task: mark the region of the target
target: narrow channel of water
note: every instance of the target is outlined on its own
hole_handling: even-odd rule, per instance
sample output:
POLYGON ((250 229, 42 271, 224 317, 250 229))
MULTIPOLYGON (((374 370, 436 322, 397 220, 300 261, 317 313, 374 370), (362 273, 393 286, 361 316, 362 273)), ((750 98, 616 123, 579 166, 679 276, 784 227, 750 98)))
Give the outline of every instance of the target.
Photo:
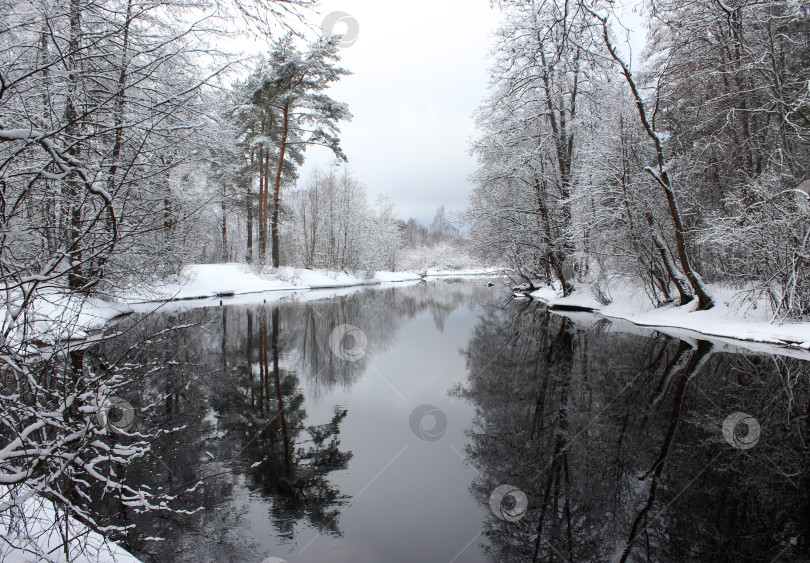
POLYGON ((113 498, 105 497, 111 518, 136 525, 122 542, 145 561, 260 562, 271 556, 290 562, 537 561, 808 561, 810 420, 809 363, 776 354, 753 353, 701 341, 687 342, 649 329, 628 330, 587 314, 552 315, 539 303, 512 300, 500 286, 486 287, 482 279, 360 290, 341 297, 314 301, 296 300, 183 310, 130 319, 117 327, 130 329, 96 353, 112 357, 132 345, 133 384, 126 398, 137 407, 153 404, 136 422, 145 431, 176 428, 153 443, 154 457, 128 469, 127 481, 179 494, 172 507, 196 513, 124 514, 113 498))

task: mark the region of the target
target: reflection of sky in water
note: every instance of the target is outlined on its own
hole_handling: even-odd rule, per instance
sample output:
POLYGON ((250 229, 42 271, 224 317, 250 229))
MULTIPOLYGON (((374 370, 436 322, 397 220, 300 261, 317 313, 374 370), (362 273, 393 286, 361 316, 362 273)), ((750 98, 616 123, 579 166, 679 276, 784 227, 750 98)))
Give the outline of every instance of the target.
MULTIPOLYGON (((342 405, 350 411, 341 428, 342 446, 355 454, 348 470, 332 479, 347 494, 364 491, 340 516, 344 539, 319 538, 301 554, 304 561, 450 561, 479 531, 487 511, 470 497, 468 488, 475 472, 465 466, 461 457, 467 440, 464 431, 473 415, 473 406, 447 395, 451 386, 464 381, 466 375, 465 358, 458 352, 467 343, 476 315, 466 307, 451 313, 441 334, 429 312, 423 312, 400 328, 395 345, 389 350, 372 358, 365 373, 349 391, 336 391, 328 396, 328 402, 342 405), (433 442, 417 439, 408 425, 409 416, 414 407, 426 403, 440 408, 448 417, 448 429, 440 440, 433 442), (346 553, 343 544, 356 544, 346 553)), ((465 551, 462 561, 485 561, 475 543, 465 551)), ((321 413, 308 406, 311 418, 327 418, 331 412, 322 396, 321 413)), ((303 533, 298 542, 305 545, 309 538, 303 533)), ((292 550, 289 560, 294 561, 297 550, 292 550)), ((433 420, 425 422, 431 428, 433 420)))
MULTIPOLYGON (((300 507, 285 506, 242 465, 226 481, 234 488, 211 489, 206 511, 183 531, 180 518, 161 533, 171 541, 146 544, 140 555, 147 560, 260 561, 269 555, 295 562, 450 561, 488 561, 481 545, 490 545, 503 561, 531 560, 535 549, 542 560, 560 552, 572 560, 605 560, 619 554, 629 540, 632 557, 651 560, 710 560, 726 546, 739 556, 771 559, 788 547, 790 541, 803 545, 808 505, 805 469, 808 460, 797 429, 810 436, 806 423, 808 365, 795 359, 759 354, 737 355, 726 345, 686 343, 650 330, 597 321, 590 315, 549 316, 541 306, 525 302, 504 304, 508 295, 477 280, 454 284, 441 283, 355 292, 333 301, 247 304, 179 313, 178 321, 207 319, 206 328, 188 329, 181 340, 202 353, 205 367, 186 396, 189 417, 201 392, 221 413, 203 404, 195 421, 218 421, 219 433, 195 438, 194 427, 181 446, 192 460, 201 438, 223 466, 254 432, 239 422, 253 415, 245 373, 260 374, 258 338, 262 321, 270 337, 274 307, 278 306, 280 381, 299 381, 286 392, 303 394, 304 426, 329 423, 336 405, 349 412, 340 424, 339 451, 353 453, 347 468, 325 472, 326 482, 351 501, 338 506, 337 535, 319 534, 300 507), (358 362, 335 362, 328 345, 331 329, 342 324, 358 326, 368 337, 368 353, 358 362), (762 425, 760 441, 742 454, 726 443, 720 428, 725 417, 737 410, 755 416, 762 425), (529 506, 524 518, 514 523, 494 519, 488 504, 491 489, 506 482, 526 492, 529 506), (423 404, 434 405, 447 416, 447 432, 435 441, 419 440, 408 423, 413 410, 423 404), (790 424, 784 424, 784 386, 776 366, 794 382, 790 424), (248 311, 252 320, 252 370, 246 364, 248 311), (220 396, 236 389, 239 406, 220 396), (228 368, 224 373, 221 347, 225 346, 228 368), (227 338, 222 342, 222 315, 227 324, 227 338)), ((247 465, 261 459, 272 441, 240 454, 247 465)), ((146 521, 138 529, 143 536, 158 535, 146 521)), ((267 455, 280 460, 278 443, 267 455)))

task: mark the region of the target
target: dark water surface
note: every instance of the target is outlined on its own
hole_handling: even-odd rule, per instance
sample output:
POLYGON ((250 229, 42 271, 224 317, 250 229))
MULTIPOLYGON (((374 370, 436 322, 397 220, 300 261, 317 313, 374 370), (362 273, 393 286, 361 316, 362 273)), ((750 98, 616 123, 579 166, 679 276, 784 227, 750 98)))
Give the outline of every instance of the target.
MULTIPOLYGON (((659 332, 614 325, 587 314, 555 315, 537 303, 510 300, 503 288, 476 280, 361 290, 330 299, 261 302, 169 311, 126 321, 130 330, 103 352, 112 356, 132 345, 133 385, 127 399, 140 409, 138 430, 176 429, 153 442, 154 456, 127 470, 126 480, 178 495, 172 507, 190 513, 123 514, 124 522, 135 525, 121 541, 144 561, 254 561, 323 562, 644 561, 806 561, 809 557, 810 364, 797 358, 749 352, 703 341, 684 341, 659 332)), ((121 509, 109 501, 111 515, 121 509)))

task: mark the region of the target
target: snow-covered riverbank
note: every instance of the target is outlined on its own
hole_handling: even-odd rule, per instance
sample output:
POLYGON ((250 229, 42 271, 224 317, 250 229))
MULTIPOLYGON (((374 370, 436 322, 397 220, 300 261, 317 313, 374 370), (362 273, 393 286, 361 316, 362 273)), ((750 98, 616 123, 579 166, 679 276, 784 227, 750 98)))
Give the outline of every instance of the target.
POLYGON ((129 303, 210 298, 276 291, 297 291, 317 289, 326 289, 419 281, 425 278, 448 278, 498 275, 499 270, 491 268, 460 270, 429 270, 423 273, 409 272, 376 272, 373 276, 365 278, 343 272, 282 267, 278 269, 259 271, 243 264, 228 263, 222 264, 191 265, 184 268, 182 275, 176 280, 139 289, 128 294, 125 300, 129 303))
POLYGON ((531 297, 547 303, 551 308, 590 310, 609 319, 621 319, 640 326, 682 330, 720 338, 769 344, 810 351, 810 323, 772 322, 772 314, 764 299, 751 303, 744 303, 739 290, 716 284, 710 285, 710 292, 715 301, 715 307, 707 311, 696 311, 696 300, 684 306, 670 305, 655 309, 643 289, 630 283, 613 288, 610 296, 611 302, 605 306, 593 297, 588 287, 562 298, 555 289, 545 287, 530 293, 531 297))
MULTIPOLYGON (((255 298, 255 294, 266 293, 265 300, 276 300, 296 293, 300 298, 322 298, 343 293, 364 286, 381 286, 414 283, 427 279, 498 276, 501 272, 494 268, 462 270, 430 270, 426 272, 376 272, 373 276, 365 278, 341 272, 288 268, 259 272, 247 265, 231 263, 187 266, 177 279, 130 291, 114 302, 91 298, 80 300, 75 297, 69 299, 55 294, 41 295, 36 301, 34 309, 37 329, 45 341, 68 338, 82 338, 119 316, 135 311, 152 310, 164 303, 197 300, 204 302, 228 297, 231 302, 255 298)), ((588 286, 563 298, 557 290, 547 287, 534 291, 531 296, 555 308, 590 310, 609 319, 621 319, 642 326, 682 330, 714 337, 776 345, 810 352, 810 323, 772 322, 770 310, 764 299, 754 304, 744 303, 738 290, 716 284, 709 287, 717 305, 709 311, 696 311, 694 302, 682 307, 673 305, 655 308, 643 290, 632 283, 615 285, 611 290, 611 304, 604 305, 593 297, 588 286)), ((177 302, 174 306, 189 306, 177 302)))
MULTIPOLYGON (((91 529, 73 517, 69 517, 66 525, 63 511, 58 515, 53 503, 36 495, 20 503, 18 507, 0 514, 0 533, 5 541, 0 542, 0 561, 7 563, 31 563, 39 561, 47 561, 53 563, 139 563, 139 560, 119 545, 107 539, 100 533, 91 529), (67 552, 65 552, 65 534, 71 538, 67 552), (41 557, 37 554, 47 554, 47 558, 41 557)), ((8 501, 8 495, 4 493, 0 497, 0 501, 8 501)))
POLYGON ((429 270, 423 273, 409 272, 376 272, 372 277, 364 278, 342 272, 288 268, 260 272, 244 264, 228 263, 219 264, 189 265, 176 279, 128 290, 115 300, 105 300, 93 297, 88 298, 75 295, 66 295, 53 290, 39 291, 33 301, 28 318, 39 340, 46 343, 61 340, 86 338, 88 334, 102 328, 111 320, 135 311, 152 310, 158 305, 169 302, 243 296, 265 293, 273 300, 294 293, 305 292, 324 297, 323 290, 337 291, 365 286, 393 285, 418 282, 424 279, 494 276, 501 274, 497 268, 457 270, 429 270))

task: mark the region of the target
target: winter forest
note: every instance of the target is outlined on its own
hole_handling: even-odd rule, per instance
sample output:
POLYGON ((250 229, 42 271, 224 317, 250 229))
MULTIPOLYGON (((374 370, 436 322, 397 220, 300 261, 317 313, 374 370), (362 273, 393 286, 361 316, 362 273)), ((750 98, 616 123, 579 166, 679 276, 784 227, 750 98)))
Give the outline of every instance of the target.
MULTIPOLYGON (((115 303, 158 302, 149 291, 163 287, 162 299, 234 295, 226 280, 207 293, 171 293, 189 280, 189 269, 229 265, 261 284, 315 284, 313 271, 328 281, 349 277, 357 285, 396 281, 405 271, 417 281, 437 272, 498 272, 511 295, 548 291, 557 298, 583 297, 596 308, 620 303, 627 293, 643 296, 651 311, 682 306, 690 311, 762 309, 768 323, 810 324, 810 4, 805 0, 640 0, 623 7, 612 0, 493 0, 488 90, 474 114, 474 133, 465 141, 475 163, 465 209, 451 209, 437 198, 428 221, 402 215, 385 186, 367 185, 342 143, 342 128, 362 109, 333 98, 333 89, 354 72, 342 64, 344 35, 323 33, 318 0, 0 0, 0 446, 0 556, 18 548, 38 561, 101 560, 91 538, 132 546, 127 513, 192 515, 205 500, 200 477, 164 491, 153 476, 140 483, 131 477, 167 436, 190 431, 172 418, 130 431, 107 426, 111 396, 129 394, 133 373, 146 373, 141 383, 178 364, 166 351, 186 344, 177 334, 203 319, 162 321, 152 333, 104 328, 115 303), (644 45, 629 41, 629 11, 642 16, 644 45), (332 160, 301 173, 313 150, 326 150, 332 160), (236 36, 262 49, 241 52, 236 36), (104 322, 87 325, 88 310, 104 322), (78 549, 70 535, 86 538, 78 549)), ((325 425, 305 425, 294 380, 280 377, 279 350, 327 349, 331 327, 318 320, 278 333, 279 325, 297 323, 294 311, 282 308, 266 318, 223 313, 221 323, 249 323, 238 337, 261 362, 261 378, 277 374, 270 400, 284 416, 271 427, 285 447, 284 462, 306 468, 283 485, 314 506, 307 518, 331 534, 330 505, 340 496, 324 485, 327 472, 345 468, 352 454, 338 451, 341 411, 325 425)), ((174 387, 161 383, 142 391, 142 411, 174 400, 174 387)), ((432 295, 424 303, 407 295, 402 310, 442 309, 442 300, 432 295)), ((398 323, 384 314, 376 337, 383 341, 398 323)), ((222 395, 254 406, 243 388, 222 395)), ((336 379, 350 377, 313 351, 336 379)), ((233 432, 251 434, 264 419, 258 418, 233 432)), ((227 346, 223 335, 220 354, 227 368, 227 346)))
POLYGON ((751 298, 766 296, 778 318, 807 318, 810 302, 808 194, 810 190, 810 76, 810 8, 802 2, 725 2, 721 0, 686 2, 662 0, 648 3, 649 41, 632 62, 618 21, 612 26, 607 10, 597 2, 504 2, 506 23, 498 33, 492 92, 476 116, 480 132, 473 149, 481 164, 468 214, 476 247, 490 256, 505 255, 512 270, 526 281, 554 279, 567 286, 566 259, 587 276, 590 268, 601 271, 600 296, 609 299, 608 273, 621 272, 635 277, 655 303, 698 300, 700 309, 710 309, 714 304, 705 282, 721 281, 749 288, 751 298))

